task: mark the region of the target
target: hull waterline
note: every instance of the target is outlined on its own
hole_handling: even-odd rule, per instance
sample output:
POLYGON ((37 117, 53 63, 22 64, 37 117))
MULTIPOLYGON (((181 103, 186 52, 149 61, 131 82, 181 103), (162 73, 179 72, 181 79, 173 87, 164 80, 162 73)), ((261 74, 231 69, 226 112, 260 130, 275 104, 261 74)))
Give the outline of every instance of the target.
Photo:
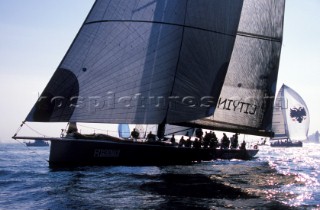
POLYGON ((88 165, 166 165, 189 164, 198 161, 209 161, 215 159, 251 159, 257 154, 258 150, 229 150, 202 148, 202 149, 178 147, 163 143, 152 143, 124 141, 120 141, 77 139, 62 139, 60 140, 55 140, 51 142, 49 162, 50 166, 88 165))
POLYGON ((269 145, 272 147, 302 147, 303 145, 303 143, 301 142, 284 142, 280 143, 273 143, 269 145))

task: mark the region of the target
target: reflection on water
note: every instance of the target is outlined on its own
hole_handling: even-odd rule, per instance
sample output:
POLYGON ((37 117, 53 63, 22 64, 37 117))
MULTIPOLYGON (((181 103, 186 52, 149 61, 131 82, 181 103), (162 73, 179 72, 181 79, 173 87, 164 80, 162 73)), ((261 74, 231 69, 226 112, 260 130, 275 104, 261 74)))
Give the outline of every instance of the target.
POLYGON ((48 148, 37 148, 33 154, 24 147, 8 145, 0 148, 0 197, 0 208, 12 208, 69 209, 130 209, 134 208, 153 209, 232 209, 236 208, 249 209, 287 209, 291 208, 306 209, 320 207, 319 170, 320 162, 319 145, 309 145, 305 144, 303 148, 279 148, 261 147, 257 159, 250 161, 229 161, 223 160, 184 166, 148 167, 84 167, 57 169, 50 169, 45 160, 48 156, 48 148))
POLYGON ((235 199, 239 198, 243 199, 256 197, 242 191, 238 188, 234 188, 219 182, 216 182, 209 177, 201 174, 164 174, 159 176, 158 181, 146 183, 141 186, 141 189, 157 193, 162 195, 177 196, 189 197, 210 198, 218 198, 235 199))
POLYGON ((305 143, 302 148, 277 148, 265 147, 259 154, 261 161, 265 161, 281 175, 287 178, 287 177, 294 176, 294 182, 283 183, 279 189, 274 192, 274 196, 271 197, 291 206, 309 206, 320 207, 320 192, 319 188, 320 178, 320 144, 305 143), (277 196, 280 194, 285 194, 288 196, 277 196))

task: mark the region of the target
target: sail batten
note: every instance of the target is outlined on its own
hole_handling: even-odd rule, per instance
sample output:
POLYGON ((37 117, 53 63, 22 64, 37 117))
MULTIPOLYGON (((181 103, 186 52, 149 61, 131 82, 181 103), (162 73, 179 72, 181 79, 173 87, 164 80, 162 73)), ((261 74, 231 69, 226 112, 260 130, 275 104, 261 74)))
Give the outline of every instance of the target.
MULTIPOLYGON (((167 25, 176 26, 193 29, 206 31, 224 35, 227 36, 236 37, 236 35, 232 33, 223 32, 205 28, 198 27, 185 25, 186 24, 170 23, 163 22, 157 21, 146 21, 140 20, 142 21, 136 20, 102 20, 98 21, 87 22, 83 25, 87 25, 101 23, 130 23, 128 22, 135 23, 141 23, 158 24, 167 25)), ((238 32, 237 35, 244 36, 249 36, 258 38, 271 39, 272 39, 276 40, 280 42, 281 40, 273 38, 274 37, 261 36, 253 34, 242 32, 238 32)))
POLYGON ((246 37, 260 39, 270 41, 277 42, 281 43, 282 41, 282 39, 280 38, 278 38, 270 36, 266 36, 254 34, 253 33, 243 32, 239 31, 237 34, 237 35, 246 37))

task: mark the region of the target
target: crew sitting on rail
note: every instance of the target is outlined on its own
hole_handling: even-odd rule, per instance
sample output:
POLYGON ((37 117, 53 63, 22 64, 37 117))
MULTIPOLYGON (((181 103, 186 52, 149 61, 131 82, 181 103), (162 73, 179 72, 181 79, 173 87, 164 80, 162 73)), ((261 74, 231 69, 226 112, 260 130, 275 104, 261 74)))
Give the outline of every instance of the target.
POLYGON ((216 149, 219 145, 218 138, 217 138, 215 133, 211 131, 210 130, 209 136, 210 134, 210 142, 209 147, 212 148, 216 149))
POLYGON ((197 138, 196 137, 193 143, 193 148, 198 149, 202 148, 201 147, 201 143, 199 139, 197 138))
POLYGON ((237 133, 235 134, 231 137, 231 148, 236 149, 238 146, 238 134, 237 133))
POLYGON ((183 136, 182 136, 179 142, 179 145, 177 146, 181 147, 185 146, 186 141, 185 141, 183 136))
POLYGON ((244 139, 243 142, 241 144, 240 149, 242 150, 246 150, 246 143, 244 139))
POLYGON ((185 148, 186 147, 190 148, 192 144, 191 139, 191 137, 190 137, 186 140, 185 144, 185 148))
POLYGON ((199 138, 200 142, 202 141, 203 137, 203 132, 201 128, 197 128, 195 132, 196 137, 199 138))
POLYGON ((203 139, 203 146, 204 148, 208 148, 208 147, 210 143, 211 135, 209 133, 205 132, 205 135, 203 139))
POLYGON ((147 140, 148 142, 152 142, 156 141, 156 135, 152 134, 151 130, 147 136, 147 140))
POLYGON ((176 141, 175 143, 175 138, 173 133, 172 136, 170 140, 173 146, 174 144, 175 146, 176 141))
POLYGON ((229 139, 226 135, 227 134, 223 133, 223 136, 221 140, 221 149, 228 149, 230 144, 230 140, 229 139))

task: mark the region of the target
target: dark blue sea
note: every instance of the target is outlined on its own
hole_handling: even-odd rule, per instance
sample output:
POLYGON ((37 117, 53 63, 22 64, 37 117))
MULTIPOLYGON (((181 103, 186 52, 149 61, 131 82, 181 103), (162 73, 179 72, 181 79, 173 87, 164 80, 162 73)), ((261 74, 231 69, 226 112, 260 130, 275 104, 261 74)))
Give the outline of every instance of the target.
POLYGON ((306 144, 301 148, 272 148, 268 146, 261 146, 256 159, 249 161, 236 161, 220 160, 209 162, 204 162, 186 166, 144 167, 89 167, 67 168, 59 170, 48 168, 48 161, 49 147, 27 147, 22 144, 0 144, 0 209, 151 209, 320 209, 320 144, 306 144))

